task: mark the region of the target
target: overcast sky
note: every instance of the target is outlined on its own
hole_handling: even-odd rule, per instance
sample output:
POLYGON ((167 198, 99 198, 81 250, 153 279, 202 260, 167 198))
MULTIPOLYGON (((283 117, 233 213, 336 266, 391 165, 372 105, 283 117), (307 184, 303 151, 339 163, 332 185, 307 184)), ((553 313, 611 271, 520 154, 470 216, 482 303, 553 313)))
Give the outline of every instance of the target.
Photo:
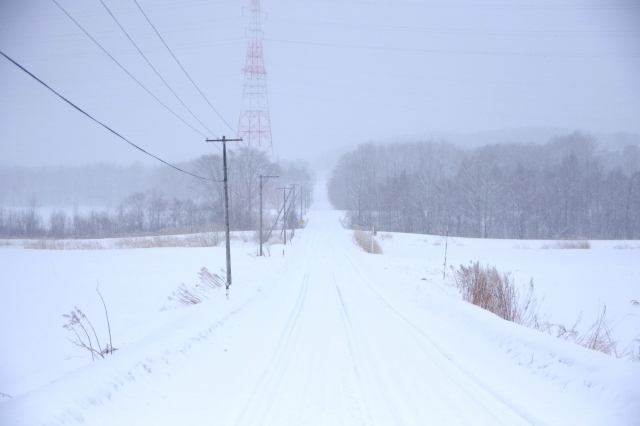
MULTIPOLYGON (((324 153, 369 140, 388 140, 440 133, 473 133, 494 130, 532 128, 578 129, 591 132, 640 132, 640 0, 545 1, 481 0, 262 0, 265 57, 275 157, 315 159, 324 153)), ((0 0, 0 49, 73 102, 133 142, 169 161, 181 161, 217 151, 206 139, 166 110, 101 51, 51 0, 0 0)), ((150 160, 60 100, 4 58, 0 57, 0 165, 74 165, 105 161, 128 164, 150 160)), ((137 0, 170 47, 224 119, 236 130, 242 99, 243 70, 246 54, 247 0, 137 0)), ((162 101, 192 126, 208 134, 162 84, 98 0, 57 0, 84 28, 162 101)), ((233 134, 196 92, 137 8, 133 0, 104 0, 145 54, 190 109, 217 135, 233 134)))

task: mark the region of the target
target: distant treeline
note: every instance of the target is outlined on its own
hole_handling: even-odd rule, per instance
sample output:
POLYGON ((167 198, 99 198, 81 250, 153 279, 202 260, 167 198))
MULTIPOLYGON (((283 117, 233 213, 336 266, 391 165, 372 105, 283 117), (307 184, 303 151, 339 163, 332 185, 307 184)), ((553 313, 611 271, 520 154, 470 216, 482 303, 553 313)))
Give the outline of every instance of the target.
POLYGON ((640 149, 633 144, 618 152, 598 151, 596 141, 588 135, 576 133, 542 144, 506 144, 490 145, 466 151, 449 144, 429 142, 380 145, 366 144, 343 156, 333 171, 328 184, 328 196, 337 209, 346 210, 345 225, 352 228, 368 228, 375 224, 379 230, 401 232, 434 234, 489 238, 552 239, 582 238, 587 239, 640 239, 640 149))
MULTIPOLYGON (((169 196, 156 189, 140 192, 133 192, 112 208, 93 208, 88 210, 52 208, 47 218, 38 211, 38 197, 32 197, 27 208, 0 208, 0 238, 98 238, 175 233, 201 232, 213 230, 222 230, 224 225, 222 170, 222 161, 219 155, 208 155, 189 163, 189 169, 214 181, 193 180, 181 196, 169 196)), ((230 227, 234 230, 252 230, 257 228, 259 211, 259 175, 279 175, 281 180, 272 179, 266 180, 263 195, 265 209, 278 210, 282 203, 281 197, 282 191, 277 191, 278 182, 288 183, 293 182, 306 187, 310 194, 314 184, 314 178, 305 164, 272 163, 264 151, 242 148, 228 153, 230 227)), ((297 209, 292 209, 287 216, 290 228, 299 223, 297 209)), ((177 178, 184 178, 176 172, 169 170, 177 178)))

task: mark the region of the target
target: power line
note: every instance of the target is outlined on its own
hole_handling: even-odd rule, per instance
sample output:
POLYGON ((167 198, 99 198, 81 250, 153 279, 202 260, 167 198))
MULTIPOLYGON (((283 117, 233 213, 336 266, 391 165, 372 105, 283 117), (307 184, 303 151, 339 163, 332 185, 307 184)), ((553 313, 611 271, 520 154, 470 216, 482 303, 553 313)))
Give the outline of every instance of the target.
POLYGON ((381 30, 411 32, 423 32, 443 34, 496 35, 539 36, 559 37, 557 36, 573 36, 577 37, 588 36, 637 36, 640 32, 636 31, 589 31, 551 30, 547 31, 537 30, 512 30, 479 30, 456 28, 439 28, 375 25, 329 22, 325 22, 283 19, 270 19, 269 22, 302 25, 310 25, 334 28, 373 30, 381 30))
POLYGON ((226 121, 220 114, 200 89, 185 69, 169 47, 148 17, 137 1, 138 0, 134 0, 139 9, 153 29, 169 52, 179 66, 194 86, 209 105, 222 121, 237 135, 237 133, 226 121))
POLYGON ((189 112, 208 132, 217 138, 214 132, 213 132, 199 119, 195 115, 180 98, 165 80, 148 59, 122 26, 104 2, 103 0, 99 0, 105 8, 109 14, 131 42, 140 54, 167 87, 174 95, 178 100, 189 112))
POLYGON ((624 3, 600 5, 596 4, 574 4, 562 5, 549 3, 545 4, 510 4, 506 5, 494 4, 466 4, 446 3, 410 2, 395 2, 393 3, 381 1, 341 0, 307 0, 307 2, 337 3, 364 6, 393 6, 429 8, 454 9, 486 9, 490 10, 494 9, 511 10, 590 10, 588 9, 598 10, 636 8, 640 6, 638 3, 624 3))
POLYGON ((638 57, 640 54, 636 53, 625 54, 593 53, 542 53, 520 52, 503 52, 460 50, 434 49, 422 49, 410 48, 358 45, 353 45, 334 43, 312 42, 278 39, 265 39, 265 40, 274 42, 294 44, 318 46, 334 47, 358 49, 387 51, 412 52, 422 53, 459 55, 482 56, 539 57, 638 57))
POLYGON ((220 181, 200 176, 184 170, 167 162, 164 160, 150 153, 127 139, 80 108, 60 94, 18 63, 1 51, 0 54, 41 84, 74 108, 118 137, 131 145, 140 151, 176 170, 196 178, 208 181, 219 182, 220 181))
POLYGON ((55 0, 51 0, 85 33, 105 54, 106 54, 128 75, 150 95, 170 112, 180 120, 192 129, 202 136, 206 138, 206 135, 198 130, 187 122, 171 109, 156 96, 137 79, 119 62, 95 39, 55 0))

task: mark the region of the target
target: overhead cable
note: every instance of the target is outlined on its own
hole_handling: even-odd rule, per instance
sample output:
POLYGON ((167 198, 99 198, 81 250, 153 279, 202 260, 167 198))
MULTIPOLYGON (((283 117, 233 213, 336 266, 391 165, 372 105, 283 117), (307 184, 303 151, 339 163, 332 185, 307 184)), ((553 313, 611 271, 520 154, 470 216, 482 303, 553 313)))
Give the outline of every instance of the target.
POLYGON ((527 36, 546 36, 550 37, 567 36, 581 37, 584 36, 636 36, 640 34, 638 31, 629 31, 621 30, 617 31, 561 30, 549 30, 545 31, 541 30, 492 30, 432 27, 420 27, 377 25, 357 24, 349 23, 312 21, 281 19, 270 19, 269 22, 302 25, 306 26, 310 25, 334 28, 373 30, 402 31, 407 32, 423 32, 443 34, 460 34, 483 35, 497 35, 502 36, 506 35, 527 36))
POLYGON ((611 53, 543 53, 521 52, 474 51, 470 50, 425 49, 413 48, 391 47, 364 45, 354 45, 334 43, 313 42, 279 39, 269 39, 265 38, 265 40, 274 42, 304 45, 333 47, 372 50, 391 51, 410 52, 436 54, 465 55, 476 56, 499 56, 522 57, 639 57, 640 53, 621 54, 611 53))
POLYGON ((60 94, 18 63, 1 51, 0 54, 41 84, 78 111, 86 116, 132 146, 142 152, 176 170, 202 180, 217 182, 221 182, 220 181, 200 176, 187 171, 169 163, 166 161, 150 153, 127 139, 77 106, 60 94))
POLYGON ((171 87, 151 63, 138 46, 129 35, 123 27, 104 2, 103 0, 99 0, 119 27, 134 46, 136 49, 166 86, 174 95, 178 100, 189 112, 210 134, 217 138, 217 136, 192 112, 171 87))
POLYGON ((211 103, 187 72, 180 62, 174 54, 158 31, 139 4, 137 0, 134 0, 139 9, 153 29, 176 62, 194 86, 209 105, 212 109, 224 123, 228 126, 230 130, 237 134, 237 133, 227 122, 216 109, 211 103))
POLYGON ((513 4, 473 4, 469 3, 465 4, 441 2, 442 3, 428 2, 393 2, 378 1, 346 0, 307 0, 308 2, 337 3, 348 4, 362 6, 394 6, 429 8, 456 9, 478 9, 519 10, 587 10, 592 9, 597 10, 635 8, 640 7, 640 3, 629 3, 587 4, 567 4, 541 3, 523 4, 519 3, 513 4))
POLYGON ((95 39, 55 0, 51 0, 85 33, 105 54, 106 54, 130 77, 157 101, 165 108, 180 120, 196 132, 202 136, 206 138, 207 136, 187 122, 175 112, 171 109, 156 96, 146 87, 137 79, 119 62, 95 39))

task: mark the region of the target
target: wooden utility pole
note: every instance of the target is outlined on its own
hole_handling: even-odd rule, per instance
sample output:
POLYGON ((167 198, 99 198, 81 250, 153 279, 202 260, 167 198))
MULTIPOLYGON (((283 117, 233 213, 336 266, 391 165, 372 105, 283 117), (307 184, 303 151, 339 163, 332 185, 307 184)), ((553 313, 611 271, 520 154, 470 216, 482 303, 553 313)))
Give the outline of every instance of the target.
POLYGON ((221 139, 206 139, 206 142, 222 142, 223 146, 223 151, 224 191, 225 224, 226 230, 225 236, 226 244, 226 276, 227 278, 226 287, 227 293, 232 282, 231 264, 230 245, 230 230, 229 219, 228 181, 227 172, 226 149, 226 142, 241 142, 243 139, 227 139, 224 135, 221 139))
POLYGON ((445 253, 443 267, 443 281, 446 277, 446 270, 447 258, 448 240, 448 228, 446 232, 445 249, 445 253))
POLYGON ((301 186, 300 203, 300 212, 301 210, 300 221, 302 227, 303 216, 303 212, 304 194, 304 188, 305 187, 301 186))
POLYGON ((263 201, 262 197, 263 185, 263 179, 273 178, 277 178, 280 176, 269 175, 265 175, 259 174, 260 182, 260 235, 259 233, 260 244, 259 255, 263 257, 263 201))
MULTIPOLYGON (((292 200, 290 204, 290 210, 292 210, 293 217, 294 215, 295 217, 296 198, 296 192, 295 188, 296 184, 294 183, 295 184, 290 184, 292 185, 293 195, 292 200)), ((294 225, 293 224, 295 230, 295 220, 293 221, 294 225)))
POLYGON ((287 189, 291 190, 291 188, 281 187, 283 188, 276 188, 279 189, 283 189, 283 207, 282 211, 283 215, 283 230, 284 244, 286 247, 286 201, 288 197, 287 198, 286 191, 287 189))

